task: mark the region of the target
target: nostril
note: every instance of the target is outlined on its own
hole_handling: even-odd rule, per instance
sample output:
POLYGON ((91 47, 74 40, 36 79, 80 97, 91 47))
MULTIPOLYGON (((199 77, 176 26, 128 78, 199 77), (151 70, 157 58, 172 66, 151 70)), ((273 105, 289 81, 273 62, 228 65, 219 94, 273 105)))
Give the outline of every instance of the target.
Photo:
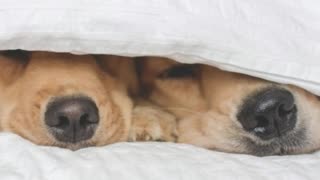
POLYGON ((84 128, 91 124, 93 124, 93 122, 90 122, 89 118, 89 114, 87 113, 83 114, 80 118, 80 126, 84 128))
POLYGON ((256 117, 257 125, 256 127, 265 127, 269 126, 270 122, 270 121, 263 116, 258 116, 256 117))
POLYGON ((63 129, 67 128, 70 124, 70 122, 68 118, 69 117, 63 116, 59 116, 58 119, 57 124, 53 125, 53 127, 57 127, 58 128, 63 129))
POLYGON ((258 133, 264 133, 267 129, 268 125, 269 127, 270 122, 265 117, 261 116, 256 116, 255 119, 256 124, 253 129, 253 132, 258 133))
POLYGON ((290 105, 292 106, 285 105, 287 104, 283 104, 279 106, 278 111, 278 115, 280 119, 291 119, 294 115, 296 112, 296 105, 294 104, 290 105))
POLYGON ((89 115, 90 114, 86 113, 84 114, 80 117, 80 121, 87 121, 89 117, 89 115))

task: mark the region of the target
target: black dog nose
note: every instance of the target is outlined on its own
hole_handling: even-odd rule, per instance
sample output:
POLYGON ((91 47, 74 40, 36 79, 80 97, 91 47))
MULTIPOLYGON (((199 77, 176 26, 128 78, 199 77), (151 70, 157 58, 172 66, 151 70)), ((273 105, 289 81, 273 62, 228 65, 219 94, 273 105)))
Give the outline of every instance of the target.
POLYGON ((45 114, 45 122, 50 132, 54 135, 56 139, 63 142, 74 143, 81 141, 90 139, 94 134, 99 122, 99 114, 98 109, 96 105, 93 101, 88 98, 82 97, 65 97, 61 98, 58 98, 48 104, 45 114))
POLYGON ((266 140, 281 136, 290 131, 294 128, 297 120, 297 110, 294 99, 293 95, 289 91, 282 89, 273 87, 273 88, 265 89, 252 96, 247 98, 244 103, 240 112, 239 112, 237 117, 240 122, 245 130, 253 133, 262 139, 266 140))

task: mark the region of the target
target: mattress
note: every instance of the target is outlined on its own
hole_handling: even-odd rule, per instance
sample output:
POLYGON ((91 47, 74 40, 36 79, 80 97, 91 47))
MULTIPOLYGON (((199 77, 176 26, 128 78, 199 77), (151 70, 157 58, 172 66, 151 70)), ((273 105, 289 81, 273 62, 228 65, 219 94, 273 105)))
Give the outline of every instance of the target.
MULTIPOLYGON (((147 55, 168 57, 184 63, 202 63, 216 66, 225 70, 243 73, 282 83, 294 84, 320 95, 320 0, 248 0, 244 1, 234 0, 138 0, 30 0, 26 1, 14 0, 2 0, 0 7, 0 50, 14 49, 37 50, 60 52, 70 52, 76 54, 109 54, 129 56, 143 56, 147 55)), ((229 154, 201 149, 190 145, 163 143, 120 143, 104 147, 92 147, 73 152, 65 149, 37 146, 12 134, 0 133, 0 179, 78 179, 245 179, 318 179, 320 164, 320 152, 306 155, 259 157, 245 155, 229 154)))

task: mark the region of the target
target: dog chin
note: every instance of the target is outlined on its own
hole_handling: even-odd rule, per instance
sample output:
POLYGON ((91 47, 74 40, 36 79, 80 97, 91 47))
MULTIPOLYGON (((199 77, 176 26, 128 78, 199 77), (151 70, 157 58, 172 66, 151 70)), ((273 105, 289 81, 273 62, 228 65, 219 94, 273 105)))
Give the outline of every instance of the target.
POLYGON ((51 144, 46 145, 52 147, 52 146, 61 148, 68 149, 73 151, 77 151, 77 150, 90 147, 93 147, 98 146, 94 143, 90 142, 86 142, 70 143, 64 143, 56 142, 52 144, 51 144))
POLYGON ((245 146, 248 152, 246 153, 258 156, 262 156, 281 155, 288 155, 300 153, 301 149, 305 149, 305 147, 309 145, 308 144, 306 133, 306 129, 302 128, 298 130, 293 131, 295 132, 291 132, 283 136, 272 139, 267 141, 255 140, 248 138, 244 139, 245 146))

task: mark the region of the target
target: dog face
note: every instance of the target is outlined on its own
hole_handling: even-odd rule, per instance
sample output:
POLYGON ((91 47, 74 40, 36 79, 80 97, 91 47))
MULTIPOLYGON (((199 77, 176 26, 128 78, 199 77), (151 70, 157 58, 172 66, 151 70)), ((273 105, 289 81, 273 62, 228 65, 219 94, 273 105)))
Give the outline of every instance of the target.
POLYGON ((293 154, 306 153, 314 151, 320 148, 320 106, 319 101, 316 96, 298 87, 287 85, 283 85, 244 75, 224 71, 211 67, 203 65, 194 65, 178 64, 170 60, 161 58, 148 58, 140 62, 142 71, 140 79, 144 87, 148 89, 147 94, 150 99, 161 106, 174 114, 180 119, 178 125, 178 141, 184 143, 188 143, 211 149, 227 152, 252 154, 260 156, 271 155, 293 154))
POLYGON ((63 147, 71 149, 77 149, 88 146, 97 146, 125 140, 127 139, 131 116, 132 102, 128 97, 126 87, 109 74, 101 64, 104 64, 90 56, 79 56, 68 54, 40 52, 34 52, 29 57, 23 56, 14 57, 6 54, 0 57, 0 63, 1 67, 7 67, 0 74, 0 88, 1 92, 0 99, 0 127, 2 131, 7 131, 16 133, 27 139, 32 141, 37 144, 63 147))

